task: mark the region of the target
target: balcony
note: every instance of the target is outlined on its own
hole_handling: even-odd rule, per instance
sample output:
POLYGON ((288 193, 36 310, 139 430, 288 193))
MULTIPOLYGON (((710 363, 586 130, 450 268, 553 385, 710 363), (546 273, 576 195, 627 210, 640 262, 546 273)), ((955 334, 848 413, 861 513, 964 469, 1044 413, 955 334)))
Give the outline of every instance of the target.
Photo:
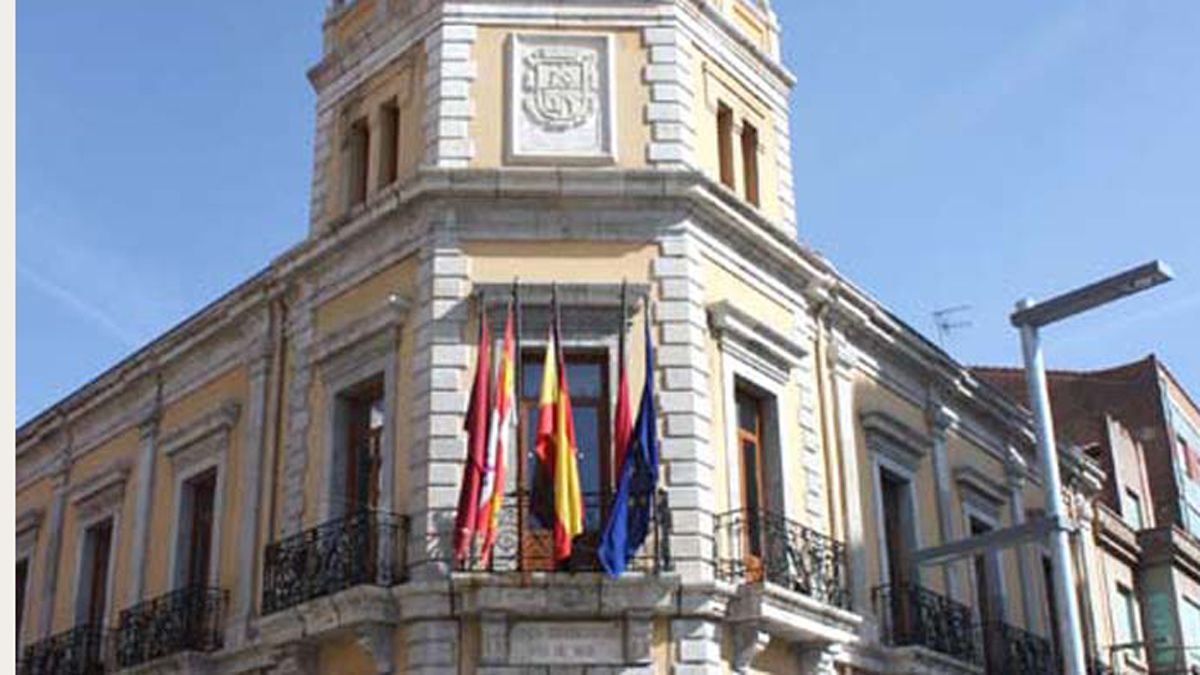
POLYGON ((989 673, 1018 673, 1032 675, 1055 675, 1061 671, 1050 641, 1025 630, 1004 622, 990 622, 983 624, 986 657, 989 673))
MULTIPOLYGON (((583 496, 585 511, 585 532, 572 540, 572 558, 560 563, 554 559, 552 530, 543 524, 549 518, 537 516, 526 493, 507 495, 502 504, 495 543, 489 560, 483 561, 477 551, 460 566, 463 571, 499 573, 542 572, 567 572, 574 573, 602 571, 598 550, 603 523, 602 516, 608 512, 608 497, 589 492, 583 496)), ((669 543, 670 516, 665 492, 661 492, 638 494, 629 496, 629 510, 649 508, 650 520, 645 542, 626 570, 652 575, 672 568, 669 543)))
POLYGON ((785 589, 808 597, 826 605, 844 609, 849 607, 849 597, 846 579, 846 553, 844 544, 779 515, 764 511, 738 510, 716 516, 715 533, 717 545, 716 577, 731 582, 769 582, 785 589))
MULTIPOLYGON (((881 639, 885 645, 896 647, 922 647, 966 663, 978 666, 983 665, 983 648, 976 627, 973 610, 967 606, 914 584, 876 587, 873 593, 874 606, 881 625, 881 639)), ((1027 671, 1016 670, 1010 672, 1023 673, 1027 671)))
POLYGON ((406 568, 404 555, 409 523, 406 517, 390 513, 364 510, 334 520, 268 545, 264 553, 262 612, 266 615, 353 587, 363 585, 388 587, 402 581, 406 568))
POLYGON ((20 675, 96 675, 106 672, 109 659, 109 643, 107 630, 100 626, 85 624, 55 635, 28 646, 24 650, 19 668, 20 675))
POLYGON ((184 652, 211 652, 222 648, 223 631, 222 618, 227 602, 227 593, 220 589, 197 586, 180 589, 134 606, 121 612, 116 638, 116 656, 119 667, 128 668, 171 655, 184 652))

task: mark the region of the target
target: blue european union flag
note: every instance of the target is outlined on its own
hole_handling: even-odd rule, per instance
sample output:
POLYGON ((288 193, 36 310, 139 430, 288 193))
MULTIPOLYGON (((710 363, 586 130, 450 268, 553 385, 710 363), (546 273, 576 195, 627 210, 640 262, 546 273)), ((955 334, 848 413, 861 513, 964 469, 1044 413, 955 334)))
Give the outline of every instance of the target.
POLYGON ((645 324, 645 380, 636 420, 622 464, 619 468, 617 491, 602 533, 598 554, 601 563, 611 578, 620 576, 644 542, 650 529, 658 480, 659 454, 653 384, 654 360, 647 310, 645 324))

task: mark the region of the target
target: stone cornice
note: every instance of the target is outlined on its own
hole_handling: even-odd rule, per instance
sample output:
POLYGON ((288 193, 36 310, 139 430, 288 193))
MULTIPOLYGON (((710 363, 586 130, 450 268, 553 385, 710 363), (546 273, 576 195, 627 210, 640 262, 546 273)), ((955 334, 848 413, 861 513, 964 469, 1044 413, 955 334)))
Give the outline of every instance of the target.
POLYGON ((221 433, 229 433, 237 422, 242 407, 237 401, 229 400, 212 410, 164 435, 160 441, 160 445, 164 453, 169 456, 194 443, 212 434, 221 433))
POLYGON ((1096 518, 1096 525, 1095 530, 1097 542, 1104 549, 1119 558, 1127 564, 1133 566, 1137 565, 1143 549, 1138 540, 1138 533, 1131 528, 1127 523, 1107 505, 1102 503, 1097 503, 1095 508, 1096 518))

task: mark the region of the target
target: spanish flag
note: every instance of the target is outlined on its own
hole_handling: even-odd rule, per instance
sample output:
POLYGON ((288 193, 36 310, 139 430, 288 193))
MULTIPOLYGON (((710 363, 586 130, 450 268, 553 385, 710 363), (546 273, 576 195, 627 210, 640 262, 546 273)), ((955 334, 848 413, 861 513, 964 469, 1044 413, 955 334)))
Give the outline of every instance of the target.
POLYGON ((546 352, 539 403, 539 413, 535 451, 545 475, 549 478, 552 489, 553 548, 555 560, 561 562, 570 559, 573 538, 583 532, 584 512, 577 461, 577 449, 570 396, 561 351, 557 302, 554 302, 552 324, 546 352))

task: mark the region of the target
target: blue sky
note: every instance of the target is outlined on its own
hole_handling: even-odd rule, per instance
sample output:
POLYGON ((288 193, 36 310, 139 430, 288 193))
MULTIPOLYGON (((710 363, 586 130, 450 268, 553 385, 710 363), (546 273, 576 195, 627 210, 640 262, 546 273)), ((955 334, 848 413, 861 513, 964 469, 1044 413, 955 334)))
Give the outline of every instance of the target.
MULTIPOLYGON (((776 3, 784 31, 784 59, 797 76, 792 122, 800 237, 911 324, 932 336, 931 311, 966 303, 971 326, 954 331, 944 346, 969 363, 1016 363, 1018 342, 1005 320, 1014 300, 1025 295, 1045 296, 1153 257, 1166 258, 1180 278, 1169 286, 1054 328, 1047 335, 1048 359, 1054 367, 1102 367, 1158 352, 1193 392, 1200 392, 1200 30, 1200 3, 1190 0, 1137 3, 1118 0, 1011 0, 999 3, 792 0, 776 3)), ((313 97, 304 74, 319 54, 321 1, 272 0, 175 3, 39 0, 17 3, 17 420, 26 420, 251 274, 306 233, 313 97)))

